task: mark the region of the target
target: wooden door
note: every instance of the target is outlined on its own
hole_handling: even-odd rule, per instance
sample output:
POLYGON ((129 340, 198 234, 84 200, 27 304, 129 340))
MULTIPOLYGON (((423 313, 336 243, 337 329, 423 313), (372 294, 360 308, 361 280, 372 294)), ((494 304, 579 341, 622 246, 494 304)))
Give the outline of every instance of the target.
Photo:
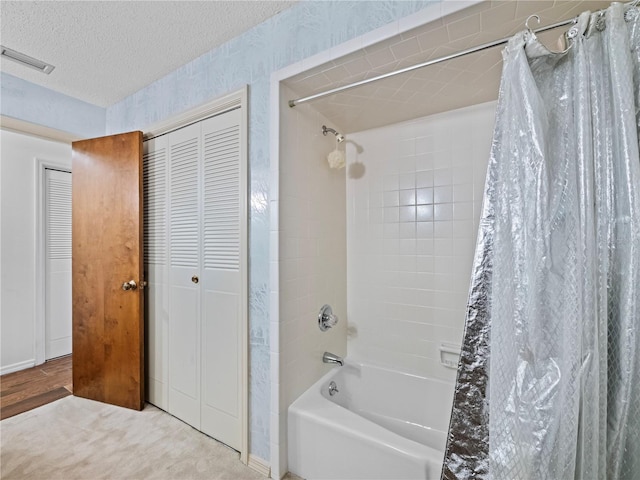
POLYGON ((144 407, 144 320, 142 236, 142 132, 132 132, 73 143, 72 166, 73 171, 72 206, 73 386, 74 395, 138 410, 144 407))

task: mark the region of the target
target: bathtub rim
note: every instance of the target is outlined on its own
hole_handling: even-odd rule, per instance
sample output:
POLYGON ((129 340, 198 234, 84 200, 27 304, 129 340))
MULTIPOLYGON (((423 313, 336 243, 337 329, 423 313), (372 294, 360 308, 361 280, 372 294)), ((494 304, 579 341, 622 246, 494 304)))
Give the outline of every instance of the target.
POLYGON ((450 387, 449 383, 438 379, 405 372, 387 365, 382 365, 354 356, 346 356, 344 360, 344 366, 334 366, 294 401, 290 405, 287 411, 287 415, 295 415, 318 424, 328 426, 343 434, 368 443, 381 444, 416 460, 434 461, 441 464, 444 456, 444 452, 430 446, 417 442, 392 431, 332 401, 323 395, 322 389, 344 368, 350 366, 367 366, 403 375, 444 384, 450 387), (353 428, 354 423, 361 428, 353 428))

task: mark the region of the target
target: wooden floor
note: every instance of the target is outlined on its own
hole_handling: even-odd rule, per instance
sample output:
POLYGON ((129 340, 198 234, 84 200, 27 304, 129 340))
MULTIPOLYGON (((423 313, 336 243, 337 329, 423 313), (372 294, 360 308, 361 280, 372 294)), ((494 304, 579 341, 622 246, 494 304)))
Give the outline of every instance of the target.
POLYGON ((19 414, 54 401, 72 394, 72 364, 71 355, 45 362, 41 365, 28 369, 0 376, 0 420, 19 414))

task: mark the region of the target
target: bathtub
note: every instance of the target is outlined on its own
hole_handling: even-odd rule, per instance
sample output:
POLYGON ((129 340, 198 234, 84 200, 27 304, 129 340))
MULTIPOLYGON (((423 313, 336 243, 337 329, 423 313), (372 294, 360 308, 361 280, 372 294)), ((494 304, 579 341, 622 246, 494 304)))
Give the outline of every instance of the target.
POLYGON ((335 367, 296 400, 288 409, 288 465, 291 472, 309 480, 356 480, 391 479, 396 480, 439 479, 441 470, 453 395, 454 384, 410 374, 348 358, 343 367, 335 367), (330 381, 334 381, 338 390, 332 397, 329 393, 330 381))

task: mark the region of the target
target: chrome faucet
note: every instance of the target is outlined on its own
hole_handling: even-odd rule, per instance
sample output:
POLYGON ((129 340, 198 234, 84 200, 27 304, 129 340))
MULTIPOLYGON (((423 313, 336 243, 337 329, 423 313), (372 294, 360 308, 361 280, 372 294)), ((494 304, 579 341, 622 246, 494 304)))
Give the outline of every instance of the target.
POLYGON ((343 361, 342 357, 341 357, 329 352, 324 352, 323 357, 322 359, 324 363, 333 364, 337 364, 341 366, 343 366, 343 361))

